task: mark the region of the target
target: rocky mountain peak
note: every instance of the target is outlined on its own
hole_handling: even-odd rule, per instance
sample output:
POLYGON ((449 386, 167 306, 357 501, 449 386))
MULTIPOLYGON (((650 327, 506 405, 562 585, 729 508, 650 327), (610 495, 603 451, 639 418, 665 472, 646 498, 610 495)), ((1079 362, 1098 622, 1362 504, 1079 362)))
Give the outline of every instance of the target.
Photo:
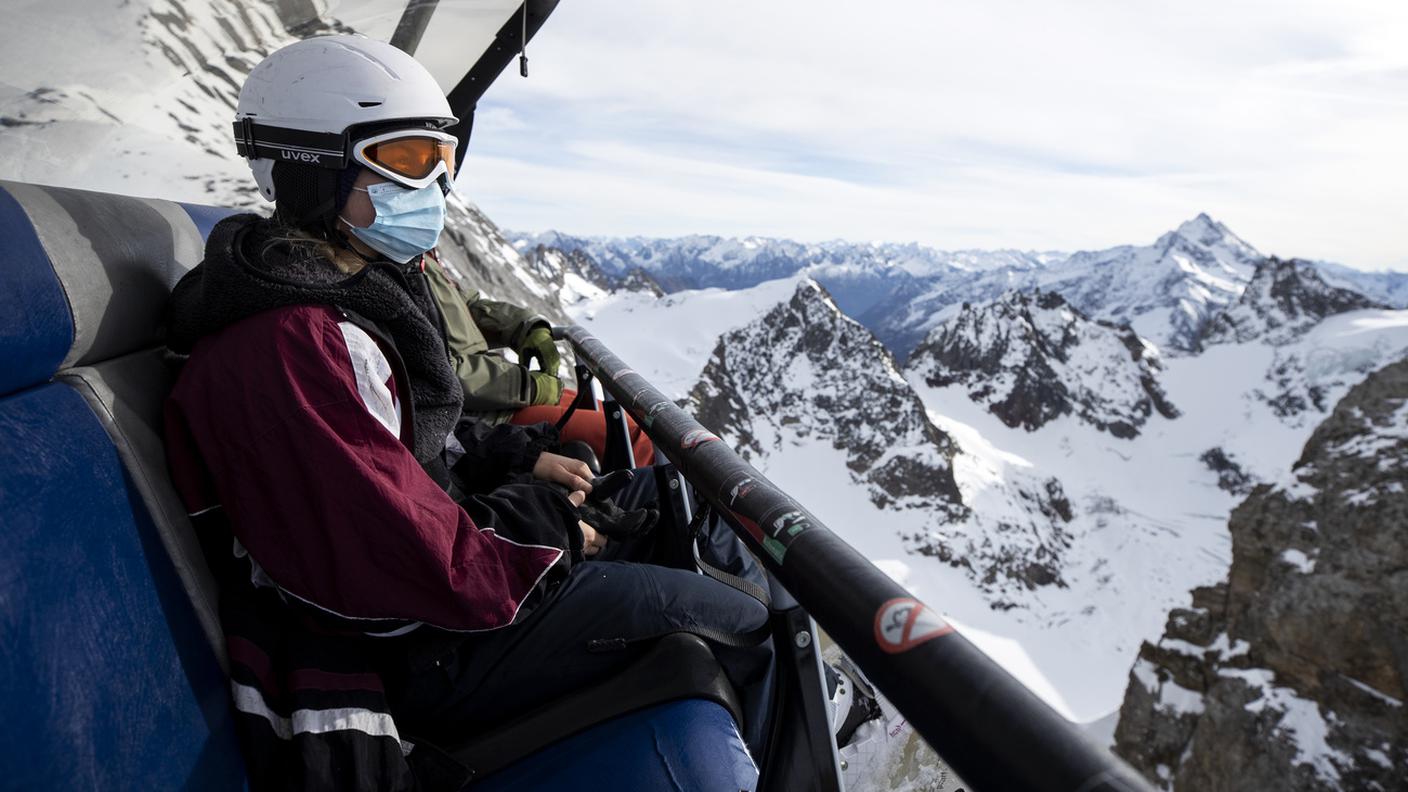
POLYGON ((1401 618, 1408 609, 1408 545, 1402 541, 1408 513, 1408 359, 1381 368, 1349 392, 1310 437, 1290 479, 1279 486, 1260 486, 1233 513, 1229 523, 1233 558, 1227 582, 1194 591, 1192 607, 1172 611, 1162 640, 1144 644, 1131 674, 1116 733, 1116 749, 1155 782, 1178 790, 1233 789, 1329 790, 1403 788, 1408 760, 1408 675, 1401 618))
POLYGON ((1329 285, 1312 263, 1294 259, 1286 260, 1270 257, 1260 263, 1238 301, 1211 321, 1203 335, 1202 344, 1243 343, 1258 339, 1270 344, 1279 345, 1291 342, 1327 316, 1357 310, 1387 307, 1354 290, 1329 285))
POLYGON ((1171 235, 1198 246, 1214 250, 1219 249, 1233 254, 1235 258, 1256 258, 1260 256, 1253 247, 1235 234, 1225 225, 1215 220, 1205 213, 1200 213, 1196 217, 1181 224, 1171 235))
POLYGON ((620 276, 609 274, 581 247, 560 248, 542 244, 529 245, 521 243, 515 246, 522 254, 530 272, 555 287, 560 300, 566 305, 585 299, 596 298, 613 291, 633 291, 650 293, 658 297, 666 293, 649 273, 639 268, 633 269, 620 276))
POLYGON ((1201 215, 1160 237, 1152 246, 1127 246, 1091 253, 1077 253, 1063 267, 1069 272, 1047 286, 1064 294, 1087 314, 1108 321, 1131 325, 1141 335, 1162 348, 1184 351, 1194 350, 1199 333, 1210 317, 1237 298, 1261 255, 1227 228, 1206 215, 1201 215))
POLYGON ((974 306, 966 303, 957 315, 935 328, 910 357, 909 369, 932 387, 961 386, 971 399, 984 405, 1009 426, 1034 430, 1062 416, 1071 415, 1117 437, 1132 438, 1155 411, 1169 419, 1179 415, 1158 384, 1158 354, 1129 328, 1093 321, 1055 292, 1008 292, 991 303, 974 306))
POLYGON ((802 280, 791 297, 748 324, 721 336, 690 398, 692 410, 703 424, 739 449, 743 456, 759 463, 785 445, 819 441, 843 451, 853 478, 867 489, 875 505, 930 509, 938 519, 964 513, 951 465, 955 445, 930 420, 921 401, 901 375, 892 356, 869 331, 843 314, 823 287, 811 280, 802 280))

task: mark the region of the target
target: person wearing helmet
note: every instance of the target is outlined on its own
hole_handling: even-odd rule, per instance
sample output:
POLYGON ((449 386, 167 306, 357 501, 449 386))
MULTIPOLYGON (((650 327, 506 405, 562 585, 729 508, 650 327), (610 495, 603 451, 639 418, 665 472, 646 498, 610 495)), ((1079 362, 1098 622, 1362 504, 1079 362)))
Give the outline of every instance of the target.
MULTIPOLYGON (((353 250, 378 253, 398 263, 420 262, 457 375, 465 392, 463 408, 490 426, 509 420, 520 426, 555 420, 571 402, 557 375, 557 354, 546 320, 530 311, 478 295, 465 300, 433 252, 444 224, 444 197, 454 177, 456 139, 441 130, 456 121, 438 85, 423 68, 400 77, 383 67, 398 60, 394 55, 330 73, 322 51, 308 50, 262 63, 250 73, 238 107, 235 130, 238 152, 248 158, 262 196, 277 201, 279 219, 294 229, 311 228, 313 235, 346 239, 353 250), (391 207, 394 187, 379 185, 366 194, 378 211, 369 227, 357 226, 335 212, 348 197, 352 179, 366 172, 419 189, 414 199, 402 194, 391 207), (523 360, 522 366, 490 352, 490 345, 515 348, 523 360), (308 90, 309 79, 336 79, 337 87, 308 90), (529 353, 538 356, 542 369, 532 373, 526 364, 529 353), (442 195, 421 188, 433 182, 442 185, 442 195), (351 129, 359 130, 355 146, 346 139, 351 129)), ((562 428, 562 440, 584 440, 600 457, 605 447, 604 411, 585 411, 562 428)), ((481 431, 483 440, 466 449, 488 467, 514 449, 516 435, 481 431)), ((632 426, 634 454, 640 466, 653 462, 654 448, 638 427, 632 426)))
MULTIPOLYGON (((511 428, 516 446, 502 455, 535 481, 508 483, 478 495, 461 495, 453 485, 465 396, 447 348, 444 325, 423 266, 442 229, 456 141, 443 131, 455 119, 432 77, 416 60, 385 43, 341 34, 295 42, 270 55, 251 71, 240 97, 234 135, 275 215, 233 214, 210 230, 204 260, 177 284, 170 302, 167 344, 186 359, 166 405, 165 437, 172 477, 219 580, 236 720, 253 788, 284 787, 293 779, 314 789, 460 788, 466 771, 434 747, 436 742, 490 729, 503 720, 605 678, 635 658, 631 651, 587 651, 593 641, 622 642, 679 630, 761 636, 769 614, 757 600, 696 573, 646 564, 593 560, 607 543, 578 510, 592 488, 572 461, 550 453, 557 439, 549 425, 511 428)), ((770 642, 718 648, 718 659, 744 701, 744 737, 755 753, 762 745, 773 662, 770 642)))

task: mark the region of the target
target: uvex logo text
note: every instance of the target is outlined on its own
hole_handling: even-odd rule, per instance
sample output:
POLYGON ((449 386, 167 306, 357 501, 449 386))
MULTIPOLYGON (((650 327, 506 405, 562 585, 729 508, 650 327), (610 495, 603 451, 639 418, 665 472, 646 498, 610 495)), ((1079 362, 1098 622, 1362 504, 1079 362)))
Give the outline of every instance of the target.
POLYGON ((294 160, 302 162, 317 164, 321 164, 321 155, 303 152, 296 152, 284 150, 280 152, 283 159, 288 160, 294 160))

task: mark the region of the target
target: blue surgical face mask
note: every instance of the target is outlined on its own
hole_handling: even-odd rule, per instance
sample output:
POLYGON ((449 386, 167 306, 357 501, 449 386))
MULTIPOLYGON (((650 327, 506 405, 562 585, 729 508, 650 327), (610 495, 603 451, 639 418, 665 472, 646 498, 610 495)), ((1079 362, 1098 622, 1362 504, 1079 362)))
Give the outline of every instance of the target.
POLYGON ((404 264, 435 247, 444 226, 446 208, 444 194, 437 182, 418 189, 409 188, 390 182, 372 184, 366 188, 353 188, 368 194, 376 214, 372 224, 364 228, 348 223, 351 233, 362 242, 396 262, 404 264))

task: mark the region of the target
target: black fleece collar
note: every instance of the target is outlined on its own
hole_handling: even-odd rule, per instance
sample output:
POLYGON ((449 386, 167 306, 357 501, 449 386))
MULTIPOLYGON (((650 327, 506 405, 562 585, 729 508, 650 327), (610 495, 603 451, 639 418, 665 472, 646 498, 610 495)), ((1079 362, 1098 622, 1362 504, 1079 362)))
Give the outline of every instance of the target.
POLYGON ((205 260, 177 283, 169 303, 168 346, 176 353, 188 354, 198 338, 215 333, 244 318, 276 308, 304 304, 323 304, 349 310, 376 323, 390 336, 406 367, 414 412, 414 455, 423 465, 441 457, 445 440, 460 416, 464 392, 451 363, 434 300, 423 277, 409 275, 407 269, 389 262, 374 262, 355 274, 348 276, 304 246, 277 239, 277 226, 259 215, 243 214, 225 218, 212 229, 207 242, 205 260))

